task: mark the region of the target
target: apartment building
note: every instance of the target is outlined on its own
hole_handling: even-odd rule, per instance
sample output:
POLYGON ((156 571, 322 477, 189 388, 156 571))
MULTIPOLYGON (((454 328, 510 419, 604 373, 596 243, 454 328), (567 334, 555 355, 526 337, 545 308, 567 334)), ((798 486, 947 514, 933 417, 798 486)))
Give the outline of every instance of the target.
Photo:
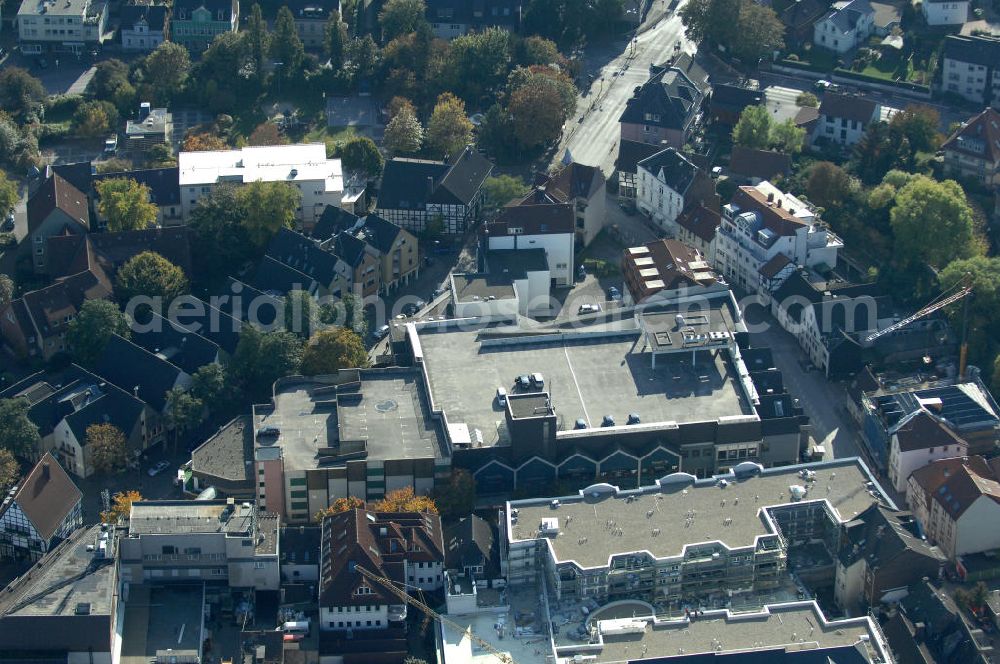
POLYGON ((890 443, 888 473, 889 479, 896 491, 903 495, 907 492, 910 477, 915 470, 941 459, 968 455, 968 444, 954 432, 948 422, 925 408, 921 407, 903 418, 890 429, 890 443))
POLYGON ((716 195, 714 182, 708 175, 675 149, 668 148, 637 163, 637 183, 636 204, 638 209, 646 215, 670 237, 677 237, 679 230, 677 219, 686 210, 698 204, 717 209, 719 201, 716 195))
POLYGON ((167 583, 217 582, 236 588, 277 591, 280 583, 278 532, 279 516, 262 511, 252 502, 238 503, 232 498, 225 500, 185 501, 181 500, 137 501, 132 504, 125 530, 119 535, 119 564, 122 581, 134 584, 167 583))
POLYGON ((928 25, 934 26, 945 25, 962 25, 968 20, 969 10, 969 0, 924 0, 921 4, 922 13, 928 25))
POLYGON ((626 492, 611 484, 595 484, 574 495, 556 498, 508 501, 500 519, 501 564, 511 586, 533 584, 537 575, 545 575, 552 599, 560 602, 593 600, 600 603, 625 599, 672 601, 734 591, 761 590, 778 587, 788 573, 788 550, 806 542, 822 542, 829 550, 836 551, 843 525, 876 504, 892 502, 880 493, 863 464, 855 459, 766 470, 750 461, 735 465, 729 473, 701 480, 682 472, 664 476, 653 485, 626 492))
POLYGON ((486 251, 508 250, 522 252, 537 249, 544 250, 548 270, 554 283, 565 286, 571 285, 575 282, 574 255, 578 236, 575 231, 574 210, 571 204, 553 201, 547 196, 545 191, 537 190, 522 200, 504 207, 494 219, 484 224, 481 231, 486 251))
POLYGON ((723 207, 722 222, 715 237, 715 267, 730 283, 750 292, 758 292, 764 287, 765 279, 760 270, 780 253, 795 264, 814 269, 823 266, 832 267, 837 264, 837 252, 843 245, 842 240, 817 218, 814 211, 804 203, 788 193, 782 192, 769 182, 765 181, 754 187, 742 186, 736 191, 731 202, 723 207))
POLYGON ((65 53, 78 55, 89 49, 97 48, 112 35, 108 31, 108 3, 103 0, 23 0, 17 14, 18 35, 21 51, 26 55, 39 55, 45 53, 65 53))
POLYGON ((882 109, 878 103, 868 98, 856 95, 826 92, 819 108, 819 119, 812 133, 812 142, 831 142, 847 147, 851 147, 857 144, 865 134, 869 126, 881 119, 882 109))
POLYGON ((186 152, 178 153, 179 182, 181 193, 181 202, 184 218, 188 220, 199 199, 221 184, 240 185, 256 181, 275 182, 286 182, 298 189, 302 197, 300 205, 296 210, 296 219, 306 228, 314 225, 328 205, 339 206, 344 190, 344 182, 340 160, 326 158, 326 146, 321 143, 273 146, 248 146, 237 150, 186 152))
POLYGON ((982 36, 950 35, 944 38, 941 60, 941 92, 955 94, 971 102, 1000 110, 1000 42, 999 38, 982 36))
POLYGON ((674 298, 681 294, 690 295, 712 288, 722 291, 729 289, 723 284, 718 284, 717 276, 699 251, 677 240, 657 240, 648 244, 624 249, 622 261, 622 270, 625 287, 622 300, 626 305, 652 302, 654 298, 674 298))
POLYGON ((199 53, 207 49, 217 35, 238 30, 240 7, 239 0, 176 0, 173 5, 170 23, 170 39, 195 53, 199 53))
POLYGON ((1000 190, 1000 112, 992 108, 987 108, 967 122, 959 129, 943 144, 945 171, 952 177, 975 179, 987 187, 1000 190))

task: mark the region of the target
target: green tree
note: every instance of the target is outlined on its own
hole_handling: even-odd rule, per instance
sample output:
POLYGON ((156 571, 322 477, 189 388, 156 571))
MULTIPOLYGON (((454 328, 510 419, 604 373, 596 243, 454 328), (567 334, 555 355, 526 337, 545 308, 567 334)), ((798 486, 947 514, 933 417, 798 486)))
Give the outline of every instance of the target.
POLYGON ((80 105, 73 116, 73 125, 75 133, 84 137, 102 137, 114 132, 118 124, 119 116, 117 109, 111 102, 103 101, 88 101, 80 105))
POLYGON ((517 63, 523 66, 558 64, 563 59, 555 42, 537 35, 533 35, 518 41, 515 50, 517 63))
POLYGON ((298 336, 285 330, 274 331, 265 333, 252 326, 243 328, 230 367, 234 376, 252 399, 266 398, 270 395, 273 382, 279 378, 298 373, 302 360, 303 342, 298 336))
POLYGON ((389 121, 384 132, 383 145, 390 155, 404 155, 417 153, 423 143, 424 131, 411 106, 405 106, 389 121))
POLYGON ((202 419, 205 407, 201 401, 188 392, 178 387, 174 387, 166 393, 165 417, 167 426, 173 430, 175 444, 178 439, 196 428, 202 419))
POLYGON ((734 54, 740 58, 746 63, 755 65, 759 60, 784 47, 784 36, 785 27, 773 9, 756 3, 751 0, 742 0, 739 17, 738 31, 732 45, 734 54))
POLYGON ((86 446, 89 451, 91 464, 95 472, 106 474, 116 473, 124 469, 127 464, 126 438, 122 431, 111 423, 96 423, 86 428, 86 446))
POLYGON ((828 209, 842 205, 856 187, 851 177, 843 168, 827 161, 816 162, 809 168, 806 186, 806 194, 811 202, 828 209))
POLYGON ((35 135, 26 125, 16 122, 0 109, 0 164, 19 169, 25 169, 31 166, 38 165, 39 161, 38 141, 35 135))
POLYGON ((487 178, 483 185, 485 196, 485 204, 488 208, 496 210, 513 200, 525 196, 530 190, 529 186, 519 177, 504 174, 487 178))
POLYGON ((258 247, 265 246, 280 228, 290 228, 294 225, 295 213, 301 202, 302 193, 289 183, 282 181, 271 182, 255 181, 239 189, 237 195, 245 212, 243 222, 250 240, 258 247))
POLYGON ((88 84, 85 91, 87 95, 97 100, 102 100, 110 102, 118 109, 119 113, 128 113, 134 107, 136 96, 136 91, 129 79, 129 66, 120 60, 116 59, 101 60, 95 67, 95 72, 88 84))
POLYGON ((131 298, 142 295, 161 298, 166 304, 188 291, 189 284, 183 270, 159 254, 151 251, 146 251, 138 254, 124 263, 117 273, 115 290, 121 301, 126 302, 131 298))
POLYGON ((39 439, 38 429, 28 416, 30 406, 28 400, 21 398, 0 399, 0 448, 10 451, 14 455, 22 458, 31 456, 36 450, 39 439))
POLYGON ((306 375, 331 374, 346 368, 361 368, 369 366, 367 352, 361 339, 355 332, 344 327, 332 327, 317 332, 309 341, 305 348, 302 359, 302 372, 306 375))
POLYGON ((679 12, 688 38, 695 42, 708 41, 723 45, 729 48, 736 39, 739 28, 742 0, 689 0, 679 12))
POLYGON ((897 193, 895 206, 890 213, 891 223, 895 238, 895 254, 914 261, 924 262, 941 269, 953 260, 970 257, 982 252, 976 237, 972 212, 961 187, 953 180, 938 182, 923 176, 917 176, 897 193))
POLYGON ((273 61, 283 63, 278 66, 278 75, 284 78, 289 79, 298 74, 305 58, 305 50, 295 26, 294 17, 290 9, 286 6, 282 6, 278 12, 269 51, 273 61))
POLYGON ((12 278, 6 274, 0 273, 0 308, 11 302, 15 292, 15 284, 12 278))
POLYGON ((362 37, 356 37, 348 43, 347 52, 348 57, 353 67, 355 77, 362 78, 372 76, 379 59, 379 52, 378 47, 369 34, 362 37))
POLYGON ((298 290, 292 290, 284 297, 284 323, 285 329, 307 340, 319 326, 320 320, 320 308, 315 298, 308 291, 298 290))
POLYGON ((953 261, 939 273, 939 281, 944 292, 951 292, 963 283, 972 287, 974 293, 969 300, 949 307, 948 313, 954 328, 960 330, 963 324, 967 325, 966 333, 970 348, 970 358, 981 366, 988 366, 997 350, 997 341, 1000 337, 1000 257, 975 256, 970 258, 953 261), (963 321, 966 304, 968 308, 968 319, 963 321))
POLYGON ((191 395, 213 410, 220 410, 220 404, 228 404, 231 390, 226 369, 218 363, 210 363, 199 368, 192 376, 191 395))
POLYGON ((384 161, 382 156, 373 140, 365 136, 355 136, 342 143, 337 144, 334 153, 336 157, 341 159, 344 170, 350 172, 361 172, 372 178, 377 178, 381 173, 384 165, 384 161))
POLYGON ((159 104, 167 104, 183 91, 191 71, 191 60, 187 49, 177 43, 164 41, 146 57, 143 66, 145 73, 145 79, 149 84, 153 92, 155 102, 159 104))
POLYGON ((251 9, 246 28, 246 38, 249 51, 249 57, 254 74, 259 80, 265 76, 267 69, 267 59, 270 49, 270 38, 266 22, 263 17, 260 5, 256 2, 251 9))
POLYGON ((335 10, 330 13, 325 28, 325 35, 324 44, 325 52, 329 59, 331 67, 335 70, 340 70, 344 63, 346 46, 348 41, 347 25, 343 22, 340 13, 335 10))
POLYGON ((448 484, 434 492, 434 499, 443 518, 450 519, 457 519, 469 515, 475 507, 476 494, 474 477, 466 470, 461 468, 454 468, 450 475, 448 484))
POLYGON ((379 22, 382 29, 383 40, 389 41, 398 36, 414 32, 421 23, 425 21, 426 3, 422 0, 388 0, 379 15, 379 22))
POLYGON ((529 70, 519 68, 511 73, 508 85, 509 95, 508 111, 511 116, 514 135, 520 145, 530 149, 540 147, 557 139, 561 133, 562 127, 575 105, 575 90, 565 75, 545 68, 534 67, 529 70))
POLYGON ((0 216, 6 217, 7 213, 13 209, 19 200, 20 196, 17 184, 9 178, 5 171, 0 170, 0 216))
POLYGON ((250 45, 244 34, 227 31, 216 36, 202 56, 191 79, 199 82, 199 98, 214 113, 233 113, 239 106, 239 102, 251 96, 256 96, 261 81, 254 70, 250 45))
POLYGON ((213 188, 210 193, 201 197, 192 212, 189 226, 194 232, 196 239, 192 244, 193 256, 197 274, 202 275, 209 279, 223 279, 229 275, 238 273, 244 264, 255 256, 256 249, 243 222, 246 215, 243 196, 235 185, 222 185, 213 188))
POLYGON ((464 102, 448 91, 439 96, 428 124, 426 139, 427 146, 432 153, 439 157, 459 154, 471 141, 472 130, 473 126, 466 115, 464 102))
POLYGON ((110 178, 94 183, 99 198, 97 206, 99 214, 106 219, 108 230, 114 232, 145 229, 155 225, 158 209, 150 200, 150 190, 148 186, 130 178, 110 178))
POLYGON ((47 93, 42 83, 25 69, 8 65, 0 71, 0 107, 12 115, 24 121, 38 117, 42 112, 47 93))
POLYGON ((913 151, 930 152, 936 151, 943 139, 937 130, 940 124, 940 115, 936 110, 928 106, 916 105, 911 105, 892 116, 889 125, 890 134, 896 133, 900 136, 900 142, 904 137, 913 151))
POLYGON ((0 448, 0 491, 5 493, 13 486, 17 483, 20 475, 20 466, 11 450, 0 448))
POLYGON ((815 94, 808 92, 801 92, 796 98, 796 105, 815 108, 819 106, 819 101, 815 94))
POLYGON ((734 144, 755 149, 767 149, 771 139, 771 118, 765 106, 754 105, 746 107, 741 113, 740 117, 733 130, 732 136, 734 144))
POLYGON ((497 103, 490 106, 487 110, 477 132, 477 146, 498 161, 506 163, 517 159, 517 142, 515 137, 514 120, 509 110, 497 103))
POLYGON ((449 89, 468 103, 476 105, 485 97, 494 96, 503 83, 508 71, 512 52, 512 38, 509 31, 491 27, 479 33, 472 33, 458 37, 453 40, 445 58, 442 83, 445 89, 449 89))
POLYGON ((130 338, 131 333, 127 316, 113 303, 106 300, 87 300, 82 305, 76 317, 70 322, 67 334, 67 343, 76 362, 87 367, 92 367, 99 357, 111 336, 117 334, 127 339, 130 338))
POLYGON ((178 165, 169 144, 163 143, 159 143, 151 146, 146 152, 147 164, 152 168, 168 168, 178 165))
POLYGON ((798 127, 792 119, 788 119, 782 123, 772 124, 770 132, 770 144, 780 151, 793 155, 797 154, 802 151, 804 144, 806 132, 804 128, 798 127))

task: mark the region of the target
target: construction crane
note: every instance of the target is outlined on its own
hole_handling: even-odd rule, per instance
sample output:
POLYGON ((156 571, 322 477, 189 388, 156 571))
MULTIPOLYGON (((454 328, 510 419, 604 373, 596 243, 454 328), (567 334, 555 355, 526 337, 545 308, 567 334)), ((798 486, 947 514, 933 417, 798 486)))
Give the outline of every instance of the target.
MULTIPOLYGON (((955 286, 956 290, 948 295, 943 294, 915 313, 881 330, 868 335, 864 340, 868 343, 905 327, 911 323, 967 297, 972 293, 971 279, 969 274, 955 286)), ((966 299, 964 303, 963 315, 962 340, 960 348, 959 369, 959 375, 960 379, 964 378, 966 368, 968 347, 966 336, 967 332, 968 300, 966 299)))
POLYGON ((474 634, 469 627, 464 627, 435 611, 423 602, 412 597, 404 590, 398 587, 389 579, 378 575, 360 566, 355 566, 355 570, 367 579, 379 585, 407 604, 416 608, 428 617, 436 620, 442 624, 450 627, 467 636, 478 645, 493 655, 504 664, 515 664, 514 660, 508 653, 500 651, 487 641, 474 634))

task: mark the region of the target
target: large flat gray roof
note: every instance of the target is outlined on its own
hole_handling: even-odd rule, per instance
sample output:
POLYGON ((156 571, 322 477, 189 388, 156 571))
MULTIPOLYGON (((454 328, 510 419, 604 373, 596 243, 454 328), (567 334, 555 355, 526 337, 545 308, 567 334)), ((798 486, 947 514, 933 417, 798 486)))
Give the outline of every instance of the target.
POLYGON ((494 401, 497 386, 512 392, 517 375, 541 372, 563 429, 572 429, 576 419, 584 419, 592 427, 600 427, 603 415, 611 415, 617 423, 624 424, 630 413, 638 413, 643 423, 706 421, 728 416, 753 415, 753 411, 734 378, 735 372, 726 352, 698 351, 694 367, 689 353, 657 356, 655 371, 652 367, 652 353, 638 331, 587 338, 570 334, 552 335, 552 341, 513 342, 483 346, 476 331, 437 331, 419 328, 419 338, 435 407, 445 411, 450 423, 466 423, 470 429, 481 429, 485 446, 498 444, 505 411, 494 401))
POLYGON ((133 503, 129 520, 129 535, 200 533, 224 533, 236 535, 251 532, 255 511, 254 506, 246 507, 238 503, 232 508, 223 500, 217 501, 147 501, 133 503))
POLYGON ((454 295, 458 302, 465 302, 482 301, 489 297, 497 299, 512 299, 515 294, 511 276, 506 275, 468 274, 452 274, 454 285, 454 295))
POLYGON ((336 440, 337 422, 335 409, 317 407, 317 401, 332 399, 333 395, 328 394, 314 398, 313 390, 316 385, 304 380, 298 383, 284 384, 272 400, 274 410, 264 409, 262 415, 256 415, 255 431, 264 426, 273 426, 281 430, 278 438, 262 437, 256 441, 257 448, 276 447, 281 449, 281 454, 286 471, 298 471, 316 468, 319 449, 327 447, 336 440))
POLYGON ((95 552, 87 550, 88 545, 95 545, 101 533, 100 525, 96 525, 89 528, 78 530, 50 554, 11 584, 12 590, 4 592, 3 600, 0 604, 0 613, 4 616, 73 616, 86 605, 87 615, 108 615, 112 608, 112 600, 116 591, 114 557, 106 558, 104 564, 91 565, 95 560, 95 552))
POLYGON ((559 507, 553 507, 548 499, 510 502, 509 508, 518 510, 516 524, 512 525, 511 538, 516 541, 542 538, 539 529, 542 519, 558 518, 559 534, 546 536, 558 561, 575 561, 582 567, 605 567, 613 555, 646 550, 659 559, 681 555, 685 546, 697 543, 719 541, 731 549, 753 545, 757 537, 772 532, 763 515, 763 508, 793 503, 789 486, 805 485, 810 489, 802 501, 826 500, 841 520, 850 520, 877 500, 869 484, 873 480, 858 459, 807 465, 815 474, 815 482, 806 482, 798 474, 802 466, 766 470, 758 475, 737 481, 729 475, 727 487, 721 488, 714 478, 688 483, 665 486, 660 492, 653 488, 636 498, 632 493, 618 497, 606 494, 598 498, 577 496, 560 500, 559 507), (610 521, 619 534, 611 534, 610 521))
POLYGON ((757 614, 732 616, 722 611, 714 611, 690 621, 675 621, 648 624, 643 633, 615 635, 603 635, 603 648, 596 654, 598 663, 626 662, 646 656, 660 656, 665 657, 786 647, 790 650, 839 647, 859 645, 870 660, 881 660, 884 656, 881 652, 874 656, 866 650, 870 647, 861 642, 871 643, 880 638, 866 617, 828 622, 814 602, 782 606, 772 606, 757 614))
POLYGON ((447 455, 439 428, 430 418, 428 407, 419 376, 416 372, 389 372, 385 373, 365 372, 361 385, 360 399, 338 398, 338 414, 342 435, 345 440, 367 440, 368 460, 380 460, 422 458, 443 458, 447 455))

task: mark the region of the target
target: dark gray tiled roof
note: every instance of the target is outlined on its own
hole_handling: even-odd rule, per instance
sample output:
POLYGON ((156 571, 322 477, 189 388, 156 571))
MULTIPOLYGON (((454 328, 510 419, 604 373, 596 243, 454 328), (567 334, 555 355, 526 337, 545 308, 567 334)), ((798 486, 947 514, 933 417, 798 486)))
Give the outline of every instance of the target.
POLYGON ((157 411, 162 412, 166 404, 166 393, 173 388, 182 372, 178 367, 117 335, 112 335, 96 365, 96 372, 126 392, 134 394, 157 411))

